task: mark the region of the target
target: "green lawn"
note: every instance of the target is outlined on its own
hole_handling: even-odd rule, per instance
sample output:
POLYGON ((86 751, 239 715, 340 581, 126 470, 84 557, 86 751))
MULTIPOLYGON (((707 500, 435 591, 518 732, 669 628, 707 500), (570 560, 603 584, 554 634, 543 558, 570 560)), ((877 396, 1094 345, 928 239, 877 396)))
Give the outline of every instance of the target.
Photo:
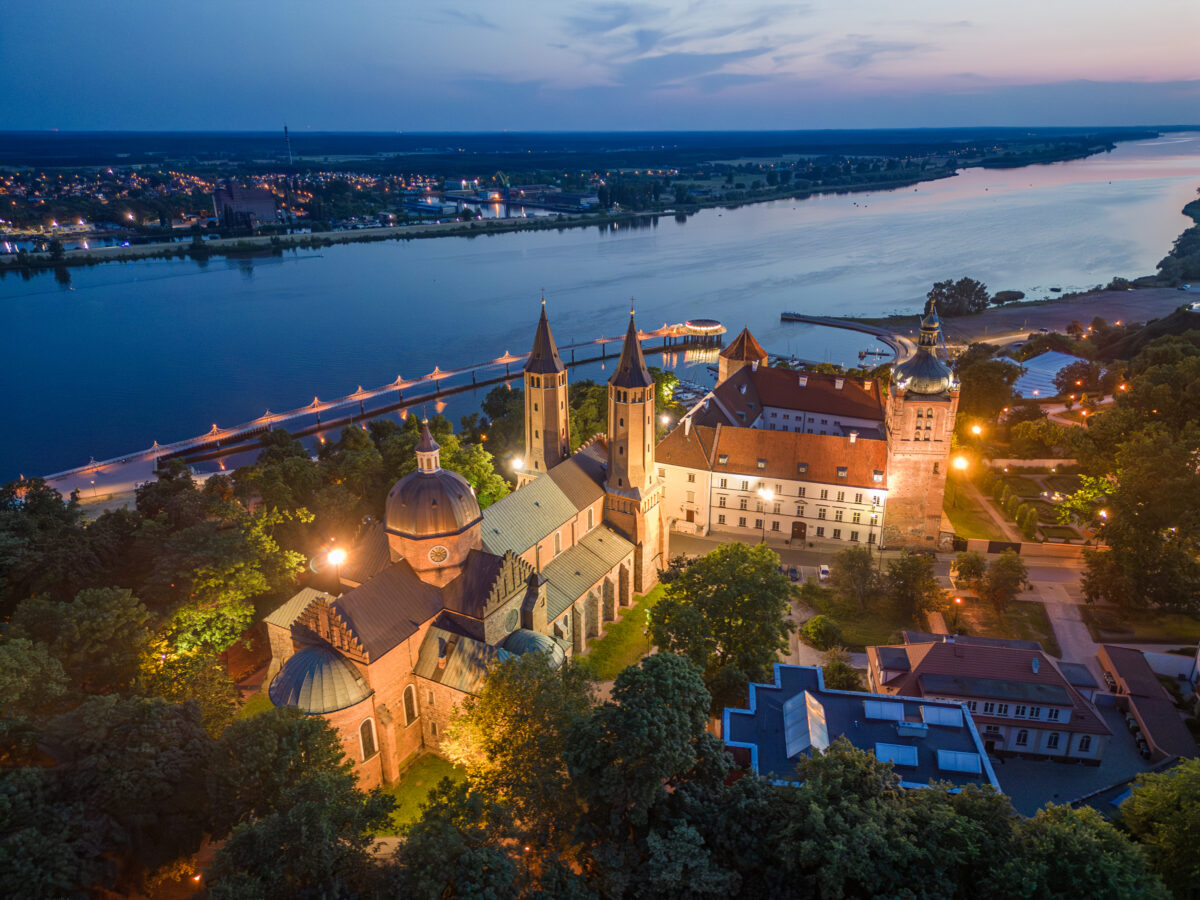
POLYGON ((638 662, 648 651, 648 638, 642 633, 647 627, 648 615, 662 596, 663 588, 661 584, 654 587, 647 595, 635 597, 633 606, 626 611, 619 622, 609 624, 603 637, 589 642, 588 648, 582 657, 590 666, 597 681, 612 681, 623 669, 638 662))
POLYGON ((264 690, 251 696, 237 712, 237 718, 242 719, 249 718, 259 713, 264 712, 274 707, 268 696, 267 692, 264 690))
POLYGON ((418 759, 401 777, 398 781, 386 787, 385 791, 396 799, 397 804, 391 816, 390 825, 380 834, 398 834, 401 827, 416 820, 420 813, 420 807, 433 787, 446 776, 455 782, 465 780, 466 775, 464 771, 441 757, 431 754, 426 754, 418 759))
POLYGON ((1179 646, 1196 645, 1200 640, 1200 618, 1184 614, 1145 610, 1132 611, 1126 614, 1116 608, 1083 606, 1081 610, 1083 619, 1094 639, 1099 642, 1108 641, 1161 643, 1179 646))
POLYGON ((984 509, 975 501, 973 493, 966 491, 955 479, 949 479, 947 485, 944 500, 944 510, 951 522, 955 533, 959 537, 969 539, 1000 540, 1007 539, 984 509))
MULTIPOLYGON (((1043 604, 1035 601, 1013 601, 1003 613, 997 611, 992 604, 974 599, 964 602, 959 616, 958 629, 969 635, 975 636, 1038 641, 1048 653, 1059 657, 1061 650, 1055 638, 1052 626, 1043 604)), ((952 630, 955 625, 955 610, 945 614, 947 624, 952 630)))
POLYGON ((842 630, 843 644, 848 650, 862 652, 867 646, 899 643, 901 630, 923 630, 924 626, 916 623, 890 604, 882 603, 864 611, 836 600, 831 591, 824 591, 822 596, 809 595, 808 601, 813 603, 815 611, 833 618, 842 630))

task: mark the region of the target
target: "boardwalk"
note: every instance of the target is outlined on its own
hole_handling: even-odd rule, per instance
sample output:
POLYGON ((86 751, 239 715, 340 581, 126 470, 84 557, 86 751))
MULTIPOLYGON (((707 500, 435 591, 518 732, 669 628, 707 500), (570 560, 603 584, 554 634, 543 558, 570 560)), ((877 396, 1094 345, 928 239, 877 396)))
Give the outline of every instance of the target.
POLYGON ((797 313, 785 312, 781 314, 781 321, 806 323, 861 332, 873 336, 892 350, 895 364, 903 363, 917 351, 912 341, 908 338, 883 328, 842 318, 815 316, 797 313))

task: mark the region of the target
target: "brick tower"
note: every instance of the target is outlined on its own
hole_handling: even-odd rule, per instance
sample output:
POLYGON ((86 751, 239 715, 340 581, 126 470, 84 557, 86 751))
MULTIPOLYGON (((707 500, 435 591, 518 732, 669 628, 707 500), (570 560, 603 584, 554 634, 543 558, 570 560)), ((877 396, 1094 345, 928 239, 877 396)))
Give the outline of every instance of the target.
POLYGON ((940 334, 940 324, 934 304, 931 300, 922 319, 917 351, 910 359, 894 367, 885 412, 888 448, 888 499, 883 541, 886 546, 937 547, 940 532, 945 489, 960 388, 946 360, 940 334))
POLYGON ((722 383, 744 366, 767 366, 768 354, 745 326, 742 331, 731 344, 720 352, 718 360, 718 384, 722 383))
POLYGON ((525 455, 522 469, 518 477, 518 487, 549 471, 570 454, 570 434, 567 373, 559 354, 548 321, 543 296, 541 312, 530 356, 524 367, 525 425, 525 455))
POLYGON ((655 469, 655 383, 648 371, 631 309, 630 320, 621 355, 608 387, 608 465, 605 485, 604 520, 635 545, 633 583, 634 590, 643 594, 657 583, 658 570, 666 556, 666 534, 662 520, 663 485, 655 469))

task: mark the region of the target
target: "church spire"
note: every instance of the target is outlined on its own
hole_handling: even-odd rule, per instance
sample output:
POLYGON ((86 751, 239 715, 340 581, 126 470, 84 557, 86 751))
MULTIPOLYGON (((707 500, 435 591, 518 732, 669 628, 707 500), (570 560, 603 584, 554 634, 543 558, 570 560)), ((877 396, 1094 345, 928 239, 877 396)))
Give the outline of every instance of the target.
POLYGON ((525 373, 545 374, 562 373, 565 368, 560 356, 548 322, 544 292, 541 301, 541 312, 531 352, 524 368, 525 373))
POLYGON ((421 436, 415 449, 418 462, 418 472, 431 474, 440 470, 440 446, 433 437, 430 431, 427 419, 423 419, 421 436))
POLYGON ((652 386, 654 382, 647 369, 634 317, 634 310, 631 303, 629 323, 621 355, 614 373, 609 382, 611 386, 621 388, 642 388, 652 386))

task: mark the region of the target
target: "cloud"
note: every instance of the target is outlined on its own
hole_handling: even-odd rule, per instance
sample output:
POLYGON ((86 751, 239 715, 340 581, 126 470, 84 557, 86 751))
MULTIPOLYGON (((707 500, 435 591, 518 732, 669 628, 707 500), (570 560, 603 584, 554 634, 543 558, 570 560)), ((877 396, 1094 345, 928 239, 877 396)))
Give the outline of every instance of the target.
POLYGON ((452 20, 457 23, 464 24, 469 26, 493 30, 499 30, 499 26, 479 13, 453 9, 444 9, 439 11, 446 18, 452 20))
POLYGON ((645 53, 655 48, 666 36, 664 32, 660 30, 650 29, 638 29, 633 32, 634 42, 639 53, 645 53))
POLYGON ((929 45, 915 42, 879 41, 859 38, 852 41, 843 49, 831 51, 826 54, 826 59, 837 66, 847 69, 857 69, 870 64, 878 57, 904 55, 920 50, 927 49, 929 45))
POLYGON ((733 73, 716 73, 699 77, 696 82, 700 90, 706 93, 719 93, 727 88, 737 87, 765 82, 771 80, 769 76, 760 75, 733 73))
POLYGON ((565 21, 571 34, 581 37, 593 37, 609 34, 625 26, 644 22, 659 15, 660 11, 653 7, 616 2, 591 5, 588 14, 567 16, 565 21))
POLYGON ((636 59, 619 67, 617 77, 621 83, 632 86, 653 87, 708 75, 715 72, 727 64, 760 55, 762 51, 757 49, 720 53, 672 53, 636 59))

